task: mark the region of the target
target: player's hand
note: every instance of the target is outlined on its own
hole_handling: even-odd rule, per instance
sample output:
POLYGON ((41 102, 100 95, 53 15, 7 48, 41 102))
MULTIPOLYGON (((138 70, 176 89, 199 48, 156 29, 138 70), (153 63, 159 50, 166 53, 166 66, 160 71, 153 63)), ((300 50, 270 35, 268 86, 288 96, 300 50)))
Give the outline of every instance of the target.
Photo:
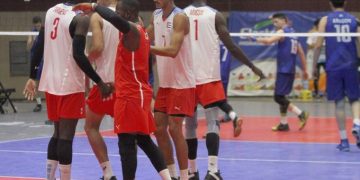
POLYGON ((255 66, 253 68, 252 66, 252 71, 258 76, 260 77, 259 81, 260 81, 266 78, 262 71, 258 68, 255 66))
POLYGON ((303 72, 303 80, 308 80, 309 77, 307 72, 303 72))
POLYGON ((29 79, 26 83, 25 87, 23 91, 23 93, 26 99, 29 100, 33 100, 36 94, 37 85, 36 84, 35 80, 31 79, 29 79))
POLYGON ((100 90, 103 100, 108 100, 112 99, 112 94, 114 90, 114 85, 111 83, 105 83, 101 81, 101 82, 97 84, 100 90))
POLYGON ((80 3, 73 6, 73 11, 82 11, 86 14, 93 12, 93 4, 91 3, 80 3))

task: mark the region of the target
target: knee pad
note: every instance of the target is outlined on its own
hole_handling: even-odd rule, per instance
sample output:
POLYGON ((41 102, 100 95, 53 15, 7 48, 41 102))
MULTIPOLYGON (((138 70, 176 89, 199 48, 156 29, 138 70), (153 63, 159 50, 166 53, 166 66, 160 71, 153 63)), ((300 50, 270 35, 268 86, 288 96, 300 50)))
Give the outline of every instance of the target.
POLYGON ((53 160, 58 161, 57 149, 58 139, 53 137, 52 137, 49 142, 48 146, 47 157, 48 160, 53 160))
POLYGON ((275 102, 276 102, 280 105, 280 109, 282 113, 283 112, 286 113, 287 111, 287 109, 290 103, 290 101, 288 101, 286 97, 282 95, 275 95, 274 98, 275 102))
POLYGON ((220 126, 219 119, 218 121, 218 116, 219 112, 217 107, 212 107, 214 108, 209 108, 205 109, 205 113, 207 124, 207 129, 208 129, 207 133, 212 133, 219 134, 220 126))
POLYGON ((127 134, 119 134, 118 136, 118 140, 119 152, 121 156, 127 156, 131 155, 136 154, 136 137, 135 135, 127 134))
POLYGON ((211 156, 218 156, 219 148, 219 135, 214 133, 208 133, 206 136, 206 144, 208 151, 208 155, 211 156))
POLYGON ((197 137, 196 130, 198 126, 197 117, 197 113, 195 112, 193 117, 186 117, 185 120, 185 138, 188 139, 192 139, 197 137))
POLYGON ((192 160, 196 159, 197 155, 198 141, 198 139, 197 138, 193 138, 191 139, 186 139, 186 140, 188 147, 188 159, 192 160))
POLYGON ((68 165, 72 163, 72 145, 73 141, 69 140, 58 139, 57 149, 57 153, 59 162, 59 164, 64 165, 68 165))

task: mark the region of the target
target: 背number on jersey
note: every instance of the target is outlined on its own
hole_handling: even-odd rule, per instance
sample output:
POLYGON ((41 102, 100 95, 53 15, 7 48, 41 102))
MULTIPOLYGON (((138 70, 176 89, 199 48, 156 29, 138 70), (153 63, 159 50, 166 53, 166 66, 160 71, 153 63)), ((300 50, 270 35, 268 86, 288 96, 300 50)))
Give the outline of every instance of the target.
POLYGON ((199 32, 198 27, 198 20, 196 19, 194 20, 195 24, 195 40, 198 40, 198 30, 199 32))
MULTIPOLYGON (((350 31, 350 26, 347 24, 339 25, 341 24, 335 24, 334 26, 335 28, 337 33, 349 33, 350 31)), ((340 36, 342 37, 337 37, 337 42, 340 42, 347 43, 351 42, 351 37, 349 36, 340 36)))
POLYGON ((298 48, 298 41, 295 39, 291 39, 291 54, 297 54, 298 48))
POLYGON ((60 19, 59 17, 58 17, 54 19, 53 24, 53 30, 52 30, 50 35, 51 39, 54 39, 52 40, 56 39, 57 35, 57 32, 60 19))

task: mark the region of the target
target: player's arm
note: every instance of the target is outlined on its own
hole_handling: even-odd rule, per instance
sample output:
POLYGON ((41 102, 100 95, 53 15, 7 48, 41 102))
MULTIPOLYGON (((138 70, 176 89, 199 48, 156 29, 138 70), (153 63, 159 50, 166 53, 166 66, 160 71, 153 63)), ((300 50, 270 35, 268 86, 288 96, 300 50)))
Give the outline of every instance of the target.
POLYGON ((221 13, 217 12, 215 20, 215 25, 217 33, 219 36, 219 37, 225 46, 233 56, 244 64, 248 66, 255 73, 262 78, 264 78, 264 76, 262 72, 255 66, 253 64, 248 58, 245 54, 233 41, 230 36, 227 26, 226 21, 224 17, 221 13))
POLYGON ((149 37, 150 41, 153 42, 155 37, 154 32, 154 26, 153 22, 154 20, 154 16, 152 15, 150 22, 150 23, 146 29, 147 32, 149 37))
MULTIPOLYGON (((323 36, 319 36, 317 39, 316 44, 315 42, 313 61, 313 73, 314 77, 317 77, 317 63, 320 56, 322 45, 323 47, 324 38, 323 36)), ((319 23, 319 30, 318 28, 319 33, 323 33, 325 32, 325 28, 327 23, 327 17, 322 17, 319 23)))
MULTIPOLYGON (((283 39, 283 36, 279 35, 278 36, 274 36, 266 38, 260 38, 254 39, 257 41, 255 42, 261 43, 266 45, 270 45, 279 41, 283 39)), ((285 32, 281 29, 277 31, 276 34, 281 34, 285 32)))
POLYGON ((89 59, 92 60, 93 60, 99 57, 101 54, 104 48, 104 41, 103 37, 102 26, 103 26, 101 17, 96 13, 95 13, 91 16, 90 21, 90 28, 92 32, 92 37, 91 44, 89 52, 89 59))
POLYGON ((308 77, 307 71, 306 58, 304 51, 301 44, 299 42, 298 44, 298 50, 297 52, 301 62, 303 74, 304 75, 304 79, 307 79, 308 77))
POLYGON ((30 51, 33 44, 33 36, 31 35, 29 35, 27 41, 27 49, 26 47, 27 51, 30 51))
MULTIPOLYGON (((84 73, 93 81, 97 84, 101 92, 103 98, 104 97, 105 98, 110 96, 113 90, 113 86, 109 84, 105 84, 100 77, 93 68, 90 63, 84 52, 85 51, 86 41, 86 36, 88 31, 89 25, 89 18, 86 16, 82 15, 78 15, 72 20, 75 22, 70 24, 75 25, 75 30, 73 40, 73 56, 77 64, 84 73)), ((72 28, 70 27, 70 29, 74 29, 72 28)), ((70 34, 72 34, 71 31, 70 34)))
POLYGON ((179 13, 174 17, 173 32, 169 45, 164 47, 151 46, 151 52, 156 55, 163 56, 165 56, 175 58, 178 54, 182 45, 185 35, 188 34, 189 30, 189 20, 187 16, 185 14, 179 13))
POLYGON ((44 46, 44 27, 42 27, 39 32, 38 38, 38 42, 34 45, 34 53, 32 57, 31 56, 30 67, 30 74, 29 79, 27 82, 23 91, 23 93, 27 99, 32 100, 34 97, 36 93, 36 83, 35 81, 38 69, 40 63, 43 58, 44 46))
POLYGON ((140 34, 138 29, 137 28, 136 24, 133 23, 126 20, 116 13, 108 8, 103 6, 98 5, 94 5, 94 10, 103 18, 109 22, 121 32, 124 34, 124 38, 123 42, 119 42, 124 44, 124 45, 128 50, 133 51, 137 50, 139 46, 139 40, 140 34))
MULTIPOLYGON (((357 20, 357 33, 360 33, 360 20, 357 20)), ((360 36, 358 36, 357 39, 357 48, 360 49, 360 36)), ((360 53, 358 56, 360 57, 360 53)), ((360 52, 359 49, 358 52, 360 52)))
POLYGON ((84 52, 85 52, 86 40, 86 36, 88 31, 89 23, 89 18, 86 16, 78 15, 73 19, 75 27, 75 30, 73 40, 73 56, 77 64, 86 75, 97 84, 102 82, 102 81, 99 75, 95 72, 84 52))

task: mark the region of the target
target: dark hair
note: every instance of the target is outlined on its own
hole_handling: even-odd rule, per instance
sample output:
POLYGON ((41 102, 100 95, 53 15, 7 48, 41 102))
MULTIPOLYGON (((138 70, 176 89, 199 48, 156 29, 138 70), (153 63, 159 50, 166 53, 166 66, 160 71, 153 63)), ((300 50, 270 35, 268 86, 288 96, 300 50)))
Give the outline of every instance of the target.
POLYGON ((42 21, 41 17, 37 16, 34 16, 32 20, 33 24, 41 23, 42 21))
POLYGON ((139 4, 138 0, 120 0, 121 3, 122 1, 122 5, 128 10, 132 13, 135 13, 133 14, 138 15, 140 8, 140 2, 139 4))
POLYGON ((314 26, 318 26, 320 22, 320 18, 316 19, 314 22, 314 26))
POLYGON ((272 15, 271 18, 274 19, 274 18, 283 19, 287 21, 288 20, 287 16, 283 13, 276 13, 272 15))
POLYGON ((345 4, 345 1, 347 0, 330 0, 330 1, 335 8, 343 8, 345 4))

